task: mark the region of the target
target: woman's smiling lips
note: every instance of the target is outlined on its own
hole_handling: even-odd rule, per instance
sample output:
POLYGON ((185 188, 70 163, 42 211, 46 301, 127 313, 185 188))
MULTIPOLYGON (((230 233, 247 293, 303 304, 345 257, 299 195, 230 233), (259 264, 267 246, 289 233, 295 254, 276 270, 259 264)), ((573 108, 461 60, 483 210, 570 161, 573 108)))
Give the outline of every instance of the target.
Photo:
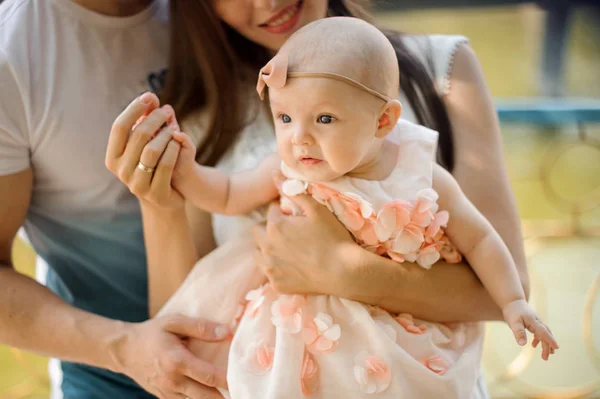
POLYGON ((288 6, 265 22, 259 26, 269 32, 277 34, 287 33, 293 30, 296 26, 300 18, 303 0, 301 0, 289 6, 288 6))

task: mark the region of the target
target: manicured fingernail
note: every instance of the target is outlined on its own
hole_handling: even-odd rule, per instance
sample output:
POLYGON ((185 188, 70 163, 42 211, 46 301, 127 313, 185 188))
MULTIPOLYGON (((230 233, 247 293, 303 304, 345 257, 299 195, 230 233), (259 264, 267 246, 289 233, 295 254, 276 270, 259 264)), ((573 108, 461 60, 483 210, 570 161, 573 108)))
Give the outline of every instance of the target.
POLYGON ((518 344, 522 346, 526 344, 526 340, 524 338, 520 338, 522 339, 519 339, 518 344))
POLYGON ((215 328, 215 337, 218 339, 226 338, 229 333, 229 331, 227 327, 222 325, 217 325, 215 328))
POLYGON ((140 102, 147 105, 151 103, 152 101, 153 96, 152 95, 150 92, 147 92, 145 93, 139 97, 140 102))

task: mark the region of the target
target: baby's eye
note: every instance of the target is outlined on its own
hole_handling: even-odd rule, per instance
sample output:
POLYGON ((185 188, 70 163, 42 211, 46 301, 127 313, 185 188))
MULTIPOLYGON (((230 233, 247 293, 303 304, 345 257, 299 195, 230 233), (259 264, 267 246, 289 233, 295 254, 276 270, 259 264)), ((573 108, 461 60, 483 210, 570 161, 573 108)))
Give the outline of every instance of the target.
POLYGON ((335 118, 329 115, 322 115, 318 117, 318 123, 327 124, 328 124, 332 123, 335 119, 335 118))
POLYGON ((291 117, 289 115, 285 114, 281 114, 280 117, 281 121, 286 124, 291 122, 291 117))

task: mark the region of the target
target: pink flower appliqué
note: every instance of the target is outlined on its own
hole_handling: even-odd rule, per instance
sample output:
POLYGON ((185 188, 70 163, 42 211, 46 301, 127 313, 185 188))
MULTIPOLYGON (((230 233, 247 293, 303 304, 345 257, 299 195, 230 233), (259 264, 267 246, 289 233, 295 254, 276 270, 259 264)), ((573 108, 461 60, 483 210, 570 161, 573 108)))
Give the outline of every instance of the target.
POLYGON ((272 323, 277 327, 288 333, 293 334, 300 332, 302 329, 302 306, 305 300, 304 296, 298 295, 281 295, 271 306, 272 317, 271 318, 272 323))
POLYGON ((261 287, 257 289, 249 291, 246 295, 245 298, 248 302, 246 306, 246 314, 251 317, 255 317, 265 300, 265 296, 270 289, 270 285, 266 284, 261 287))
POLYGON ((446 211, 443 211, 436 213, 431 223, 427 228, 425 232, 426 242, 430 242, 437 241, 436 238, 438 237, 442 227, 446 227, 448 223, 449 219, 449 213, 446 211))
POLYGON ((320 312, 314 317, 313 321, 307 323, 303 330, 303 338, 308 350, 314 353, 329 353, 336 349, 341 335, 341 329, 338 324, 334 324, 331 316, 325 313, 320 312))
POLYGON ((413 205, 413 209, 411 215, 411 221, 421 227, 427 227, 431 223, 438 208, 437 201, 439 197, 436 191, 430 188, 421 190, 417 195, 417 198, 413 205))
POLYGON ((397 200, 384 205, 378 213, 375 225, 375 231, 379 241, 384 242, 388 241, 393 235, 395 233, 402 230, 410 221, 410 215, 412 206, 408 201, 397 200))
POLYGON ((444 375, 448 371, 452 364, 445 358, 439 355, 434 355, 421 362, 423 365, 435 373, 440 375, 444 375))
POLYGON ((413 316, 406 313, 404 313, 394 317, 394 320, 400 324, 406 331, 410 333, 419 335, 424 333, 427 329, 427 325, 421 324, 418 326, 415 324, 413 316))
POLYGON ((416 252, 424 242, 423 229, 417 225, 411 222, 402 229, 395 238, 391 239, 386 243, 386 247, 391 258, 400 262, 416 260, 416 256, 414 257, 408 256, 411 254, 416 254, 416 252))
POLYGON ((426 269, 430 269, 432 265, 436 263, 440 258, 440 254, 435 244, 427 245, 420 249, 417 255, 416 262, 422 267, 426 269))
POLYGON ((267 345, 261 341, 249 347, 245 360, 248 370, 255 375, 261 375, 267 373, 271 368, 273 363, 275 347, 267 345))
POLYGON ((309 352, 305 351, 303 361, 301 373, 301 386, 302 392, 304 396, 308 396, 312 394, 317 390, 319 382, 319 369, 317 364, 313 356, 309 352))
POLYGON ((369 355, 368 351, 362 351, 355 357, 354 374, 355 377, 360 386, 361 392, 367 394, 371 394, 383 392, 389 387, 391 380, 391 371, 385 362, 377 356, 369 355))

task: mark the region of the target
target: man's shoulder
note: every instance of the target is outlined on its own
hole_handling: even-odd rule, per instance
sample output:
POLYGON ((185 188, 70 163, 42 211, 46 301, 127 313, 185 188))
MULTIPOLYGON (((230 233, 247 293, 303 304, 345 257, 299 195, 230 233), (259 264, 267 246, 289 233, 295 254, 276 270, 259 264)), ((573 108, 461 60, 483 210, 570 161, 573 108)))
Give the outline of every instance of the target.
POLYGON ((0 6, 0 63, 6 63, 11 59, 18 58, 19 53, 23 53, 26 55, 31 44, 31 40, 35 40, 39 37, 42 21, 38 20, 41 15, 40 10, 44 4, 34 0, 4 0, 0 6))
POLYGON ((5 0, 0 3, 0 32, 2 32, 2 42, 6 41, 7 37, 6 34, 10 34, 23 28, 26 24, 29 18, 36 14, 33 12, 37 2, 34 0, 5 0))

